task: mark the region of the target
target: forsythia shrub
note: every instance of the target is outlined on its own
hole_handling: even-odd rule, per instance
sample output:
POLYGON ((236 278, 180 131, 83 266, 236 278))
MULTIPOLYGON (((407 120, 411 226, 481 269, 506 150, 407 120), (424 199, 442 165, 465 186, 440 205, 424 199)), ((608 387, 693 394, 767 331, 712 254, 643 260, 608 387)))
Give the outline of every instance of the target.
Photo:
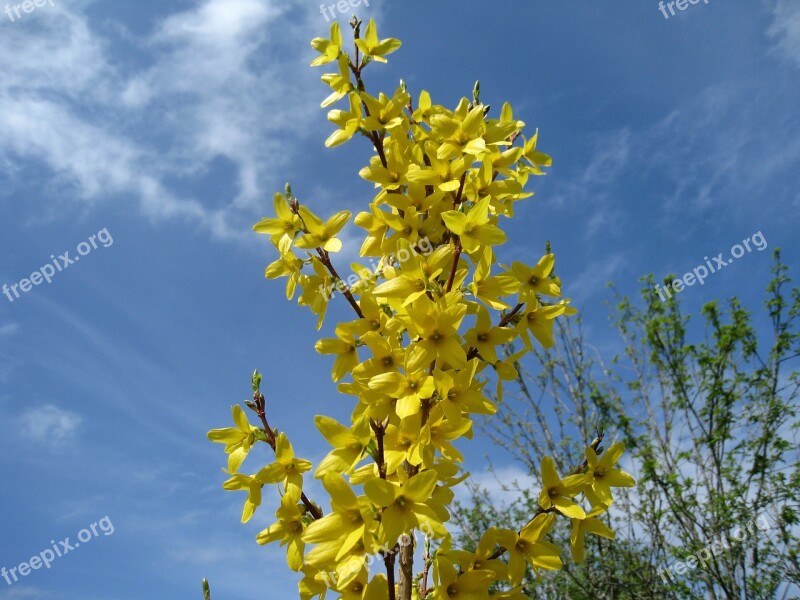
POLYGON ((391 96, 368 94, 362 76, 365 67, 400 48, 400 40, 379 38, 372 20, 361 37, 361 21, 351 21, 355 42, 353 57, 346 52, 338 23, 332 25, 329 39, 315 38, 310 45, 321 54, 311 66, 333 64, 337 70, 321 77, 332 90, 322 107, 346 100, 348 108, 331 110, 327 117, 336 127, 325 146, 338 146, 358 134, 369 139, 376 153, 359 174, 378 190, 368 210, 357 215, 354 223, 366 232, 359 255, 372 258, 371 265, 353 264, 354 276, 344 282, 330 258, 343 247, 336 235, 352 216, 344 210, 323 221, 288 190, 274 195, 275 216, 261 220, 253 229, 269 236, 280 257, 266 268, 266 278, 287 277, 286 296, 310 308, 321 328, 328 303, 339 290, 357 317, 336 326, 335 337, 318 340, 316 351, 333 357, 332 377, 341 392, 357 399, 349 425, 324 416, 316 417, 316 426, 333 448, 313 472, 331 498, 327 514, 303 492, 304 477, 312 474, 312 463, 297 457, 288 438, 268 424, 258 371, 253 376, 253 400, 245 403, 258 415, 260 426, 251 425, 242 407, 233 406, 234 427, 209 431, 210 440, 225 444, 230 477, 222 487, 247 492, 241 522, 248 522, 260 505, 263 485, 278 485, 282 494, 275 521, 256 537, 259 544, 279 542, 286 547, 288 567, 303 574, 298 588, 301 599, 324 598, 329 591, 346 600, 525 598, 520 590, 527 564, 536 572, 561 568, 560 548, 547 540, 548 532, 564 519, 571 521, 573 560, 582 561, 585 533, 613 538, 614 534, 599 518, 613 502, 611 487, 635 485, 631 476, 615 467, 624 449, 617 443, 602 452, 602 432, 586 450, 586 460, 569 474, 559 474, 551 457, 542 459, 539 510, 517 531, 490 527, 472 552, 454 547, 446 526, 454 487, 469 476, 461 471, 462 456, 452 442, 473 436, 472 415, 493 415, 497 408, 484 389, 490 380, 497 382, 494 397, 502 399, 503 383, 518 376, 514 365, 536 343, 552 347, 554 319, 576 312, 561 295, 561 281, 553 273, 555 256, 548 252, 532 266, 517 262, 499 265, 494 249, 507 241, 500 219, 514 217, 515 203, 533 195, 523 190, 530 175, 541 175, 552 159, 537 149, 537 133, 527 139, 507 102, 496 119, 480 101, 477 83, 472 100, 462 99, 453 111, 433 103, 429 93, 422 90, 415 104, 402 81, 391 96), (260 441, 273 449, 275 460, 252 475, 239 472, 244 459, 260 441), (498 358, 497 347, 522 340, 522 350, 505 359, 498 358), (415 549, 421 549, 419 573, 414 572, 415 549))

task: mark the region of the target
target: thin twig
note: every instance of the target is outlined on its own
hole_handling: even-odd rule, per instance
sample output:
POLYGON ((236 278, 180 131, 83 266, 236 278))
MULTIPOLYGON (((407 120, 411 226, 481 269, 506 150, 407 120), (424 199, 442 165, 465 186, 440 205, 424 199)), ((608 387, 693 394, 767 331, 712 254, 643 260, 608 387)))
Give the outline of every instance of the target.
MULTIPOLYGON (((276 440, 274 432, 267 420, 265 412, 265 400, 262 392, 254 392, 254 401, 257 409, 256 412, 261 421, 267 437, 266 441, 274 452, 276 449, 276 440)), ((301 492, 301 500, 308 511, 316 521, 324 516, 322 510, 306 496, 305 492, 301 492)))
POLYGON ((341 278, 331 262, 328 252, 319 246, 316 250, 322 263, 330 273, 332 277, 342 284, 340 290, 360 318, 364 318, 363 312, 352 294, 349 287, 341 278))

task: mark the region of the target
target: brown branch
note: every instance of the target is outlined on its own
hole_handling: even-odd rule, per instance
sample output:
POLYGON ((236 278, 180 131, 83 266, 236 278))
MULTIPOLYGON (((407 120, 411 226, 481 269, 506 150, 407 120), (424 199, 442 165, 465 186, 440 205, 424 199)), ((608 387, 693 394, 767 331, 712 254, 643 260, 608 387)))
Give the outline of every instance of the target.
POLYGON ((395 583, 395 558, 396 556, 394 551, 391 551, 384 554, 384 563, 386 570, 389 596, 388 594, 388 600, 396 600, 395 583))
MULTIPOLYGON (((266 441, 274 452, 276 449, 276 440, 274 432, 270 426, 266 417, 265 410, 265 400, 262 392, 255 392, 253 396, 257 414, 262 423, 267 438, 266 441)), ((315 520, 321 519, 323 515, 321 508, 310 500, 305 493, 301 491, 301 500, 308 511, 315 520)))
POLYGON ((452 289, 458 265, 462 251, 462 247, 459 239, 456 236, 455 243, 454 259, 453 261, 446 288, 446 293, 449 293, 452 289))
MULTIPOLYGON (((455 247, 454 258, 446 288, 446 293, 451 292, 455 276, 462 251, 462 247, 459 238, 455 236, 455 247)), ((456 208, 461 202, 466 179, 466 171, 461 175, 459 188, 453 202, 453 207, 456 208)))
MULTIPOLYGON (((376 461, 378 465, 380 478, 385 480, 387 475, 386 470, 384 440, 386 427, 389 421, 378 423, 377 421, 370 419, 370 426, 376 437, 377 443, 377 451, 378 455, 376 461)), ((389 591, 389 600, 396 600, 395 593, 395 573, 396 551, 392 550, 380 552, 383 557, 386 571, 389 591)), ((383 514, 383 509, 381 509, 381 518, 383 514)))
MULTIPOLYGON (((351 61, 348 66, 356 79, 356 87, 359 92, 366 92, 366 88, 361 75, 362 70, 365 65, 359 64, 359 51, 356 45, 355 56, 355 64, 351 61)), ((368 132, 368 136, 372 142, 384 168, 388 168, 388 163, 385 155, 385 151, 383 141, 376 131, 368 132)), ((362 99, 362 106, 367 117, 371 116, 369 109, 366 103, 362 99)), ((354 39, 359 39, 359 29, 354 26, 354 39)))
POLYGON ((419 591, 421 600, 425 600, 427 597, 429 592, 428 587, 428 582, 429 570, 432 563, 430 552, 430 540, 426 535, 423 557, 423 561, 424 563, 422 575, 420 582, 420 587, 419 591))
MULTIPOLYGON (((360 318, 365 318, 359 306, 345 281, 341 278, 333 265, 328 252, 321 247, 317 247, 316 250, 320 260, 332 277, 342 284, 342 287, 336 286, 342 293, 354 309, 357 314, 360 318)), ((292 213, 298 216, 303 226, 303 233, 308 234, 308 228, 302 216, 299 211, 300 203, 296 198, 290 196, 290 209, 292 213)))
POLYGON ((401 545, 400 552, 400 579, 398 589, 398 595, 400 600, 411 600, 413 588, 413 569, 414 549, 413 536, 408 536, 412 538, 409 544, 401 545))
POLYGON ((386 424, 371 420, 370 421, 370 426, 376 436, 378 457, 377 458, 377 462, 379 470, 380 479, 386 479, 386 468, 384 442, 386 424))
MULTIPOLYGON (((411 600, 412 596, 413 588, 414 543, 413 536, 410 536, 410 543, 400 546, 400 582, 398 587, 400 600, 411 600)), ((421 405, 421 424, 424 427, 428 420, 431 407, 430 399, 424 399, 421 405)), ((409 478, 415 476, 419 471, 419 466, 413 466, 406 461, 405 468, 409 478)), ((432 373, 435 367, 436 360, 431 363, 430 372, 432 373)))
POLYGON ((388 168, 388 161, 387 161, 383 144, 383 141, 377 133, 378 132, 372 132, 371 138, 374 146, 384 168, 388 168))
POLYGON ((460 185, 456 196, 454 200, 454 209, 462 202, 463 192, 465 185, 465 183, 467 172, 466 170, 462 175, 460 179, 460 185))
POLYGON ((363 319, 364 315, 360 307, 351 292, 349 287, 339 275, 331 261, 328 252, 319 246, 316 250, 322 263, 333 277, 342 284, 342 288, 339 289, 353 308, 358 316, 363 319))
POLYGON ((499 327, 505 327, 523 307, 525 303, 518 303, 511 311, 502 318, 498 324, 499 327))

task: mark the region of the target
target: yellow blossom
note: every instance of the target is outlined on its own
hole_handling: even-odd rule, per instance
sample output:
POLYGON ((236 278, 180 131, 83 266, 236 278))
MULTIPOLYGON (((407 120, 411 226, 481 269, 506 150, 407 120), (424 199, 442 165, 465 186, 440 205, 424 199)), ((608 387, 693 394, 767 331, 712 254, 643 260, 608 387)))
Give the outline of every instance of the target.
POLYGON ((572 556, 576 563, 584 562, 584 534, 590 533, 604 537, 608 539, 614 539, 615 535, 611 529, 597 517, 607 509, 602 506, 598 506, 588 513, 585 519, 572 519, 572 529, 570 541, 572 556))
POLYGON ((509 530, 497 530, 496 535, 497 541, 508 551, 508 566, 509 580, 512 585, 518 585, 524 577, 526 561, 538 574, 538 569, 552 570, 561 569, 560 549, 554 544, 545 540, 544 537, 552 527, 555 521, 555 515, 543 513, 538 515, 527 524, 519 533, 509 530))
POLYGON ((303 514, 298 505, 299 493, 289 492, 282 496, 280 508, 276 511, 278 521, 258 534, 256 541, 262 545, 281 540, 281 546, 287 546, 287 563, 292 570, 299 571, 304 566, 303 556, 305 545, 302 539, 304 529, 303 514))
POLYGON ((370 19, 363 38, 356 40, 356 44, 364 56, 383 63, 387 62, 384 56, 389 54, 400 48, 401 44, 400 40, 393 38, 387 38, 379 41, 377 31, 377 27, 374 20, 370 19))
POLYGON ((232 408, 232 416, 235 427, 211 430, 206 436, 213 442, 225 444, 225 451, 228 455, 228 471, 235 474, 255 441, 258 429, 250 424, 242 408, 235 404, 232 408))
POLYGON ((586 480, 588 496, 593 504, 601 504, 608 507, 613 501, 610 487, 631 487, 635 485, 635 481, 631 475, 614 466, 620 459, 624 450, 624 445, 621 441, 610 446, 599 459, 593 447, 586 447, 586 453, 588 470, 586 480))
POLYGON ((281 431, 276 438, 275 445, 275 462, 261 469, 257 476, 258 480, 264 483, 284 483, 287 490, 294 488, 299 492, 302 488, 302 473, 311 469, 312 464, 309 460, 295 458, 292 446, 285 434, 281 431))
POLYGON ((570 517, 582 519, 586 516, 584 510, 571 499, 582 490, 585 479, 583 475, 578 474, 569 476, 563 479, 559 478, 553 459, 546 455, 541 462, 541 472, 543 487, 539 497, 539 504, 543 510, 554 508, 560 513, 570 517))
POLYGON ((398 485, 382 479, 374 478, 364 483, 364 490, 367 496, 375 505, 383 508, 379 533, 380 542, 392 546, 401 534, 409 532, 423 524, 440 536, 446 533, 439 518, 429 504, 437 482, 436 471, 426 470, 412 477, 402 484, 398 485))
POLYGON ((442 213, 442 217, 449 230, 458 235, 462 247, 468 252, 476 252, 482 247, 498 245, 506 242, 507 238, 504 232, 492 222, 489 213, 489 198, 487 197, 476 204, 465 214, 459 211, 449 211, 442 213))

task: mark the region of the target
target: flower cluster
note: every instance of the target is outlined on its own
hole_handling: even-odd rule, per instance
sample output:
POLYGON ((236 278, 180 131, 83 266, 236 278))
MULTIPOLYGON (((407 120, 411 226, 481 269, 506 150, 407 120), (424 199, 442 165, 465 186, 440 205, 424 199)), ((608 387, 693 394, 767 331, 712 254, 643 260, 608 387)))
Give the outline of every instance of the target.
POLYGON ((546 539, 560 517, 572 520, 572 557, 582 561, 585 532, 612 538, 614 534, 599 518, 613 502, 611 487, 634 485, 632 477, 614 467, 624 448, 616 443, 602 453, 599 438, 586 450, 586 461, 566 477, 560 477, 552 458, 544 457, 539 512, 519 531, 490 528, 473 552, 454 548, 446 526, 454 487, 466 478, 455 440, 473 437, 473 417, 497 412, 491 397, 502 399, 503 382, 517 378, 516 362, 536 344, 552 347, 554 319, 576 312, 561 295, 561 282, 554 272, 555 256, 549 252, 529 264, 499 264, 496 249, 508 240, 502 222, 514 216, 516 203, 533 195, 524 189, 529 177, 542 175, 552 159, 537 149, 537 133, 527 137, 507 102, 496 119, 480 101, 479 86, 453 109, 433 103, 429 93, 421 90, 415 102, 403 82, 391 95, 368 93, 361 74, 368 63, 382 62, 401 45, 397 39, 379 39, 373 20, 361 36, 361 21, 352 20, 356 48, 352 56, 346 52, 338 22, 332 25, 329 38, 311 41, 320 55, 311 65, 333 65, 336 70, 321 77, 331 90, 322 107, 345 101, 346 108, 329 110, 328 119, 336 126, 325 145, 338 146, 358 135, 368 139, 376 152, 359 174, 377 190, 367 210, 356 215, 355 224, 365 232, 359 255, 373 258, 371 265, 353 264, 358 281, 349 287, 337 273, 331 257, 343 247, 338 235, 352 215, 344 210, 324 220, 294 196, 290 187, 274 196, 275 215, 255 224, 255 231, 268 235, 280 257, 266 268, 266 278, 287 277, 286 293, 317 315, 317 328, 322 327, 330 297, 321 291, 336 286, 353 309, 355 319, 336 325, 333 336, 317 341, 316 351, 332 357, 332 378, 340 392, 356 399, 349 426, 320 415, 315 424, 333 449, 313 471, 331 498, 327 515, 303 493, 303 478, 313 465, 296 457, 286 436, 268 426, 258 373, 253 380, 254 399, 247 404, 261 419, 261 427, 251 426, 240 407, 233 407, 234 427, 209 432, 210 440, 223 443, 229 456, 226 489, 247 491, 242 520, 248 521, 260 504, 263 485, 279 485, 283 496, 274 523, 258 535, 258 543, 280 542, 286 546, 288 566, 302 574, 300 598, 324 597, 329 590, 348 600, 411 598, 414 544, 403 543, 415 530, 425 532, 426 552, 413 591, 417 598, 524 598, 519 589, 528 563, 535 571, 561 568, 560 548, 546 539), (260 440, 275 451, 275 461, 251 476, 238 472, 249 449, 260 440), (515 342, 521 350, 502 359, 497 349, 515 342), (368 566, 378 556, 386 572, 371 574, 368 566), (491 395, 485 389, 491 380, 497 386, 491 395), (420 252, 421 239, 434 249, 420 252), (580 498, 589 503, 588 512, 577 502, 580 498))

